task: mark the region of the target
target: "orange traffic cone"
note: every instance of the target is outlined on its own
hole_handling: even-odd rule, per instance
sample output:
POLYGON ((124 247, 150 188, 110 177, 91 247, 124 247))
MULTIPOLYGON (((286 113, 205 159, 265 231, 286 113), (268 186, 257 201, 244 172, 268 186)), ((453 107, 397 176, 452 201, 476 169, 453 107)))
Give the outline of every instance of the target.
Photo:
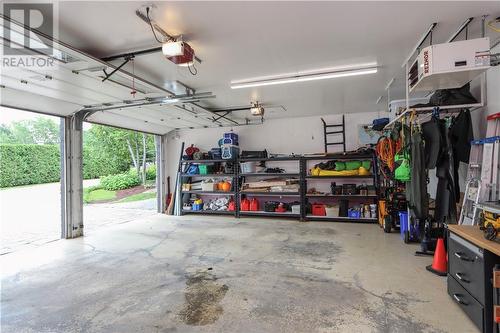
POLYGON ((434 254, 433 261, 432 265, 426 266, 427 270, 436 274, 440 276, 446 276, 447 274, 447 256, 446 251, 444 246, 444 242, 443 238, 438 238, 436 248, 434 254))

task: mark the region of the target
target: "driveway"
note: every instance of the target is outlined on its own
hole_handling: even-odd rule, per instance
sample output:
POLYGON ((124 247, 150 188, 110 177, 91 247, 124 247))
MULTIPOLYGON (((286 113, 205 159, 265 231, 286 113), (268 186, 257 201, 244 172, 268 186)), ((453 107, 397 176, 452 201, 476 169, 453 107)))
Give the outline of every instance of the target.
MULTIPOLYGON (((18 187, 0 190, 0 235, 1 244, 0 255, 15 251, 23 248, 36 247, 45 243, 60 239, 61 229, 60 183, 44 184, 18 187)), ((156 199, 151 199, 138 202, 110 204, 96 204, 84 206, 84 221, 86 234, 93 231, 102 226, 126 222, 138 217, 156 213, 156 199)), ((84 180, 84 187, 98 185, 99 179, 93 180, 84 180)))

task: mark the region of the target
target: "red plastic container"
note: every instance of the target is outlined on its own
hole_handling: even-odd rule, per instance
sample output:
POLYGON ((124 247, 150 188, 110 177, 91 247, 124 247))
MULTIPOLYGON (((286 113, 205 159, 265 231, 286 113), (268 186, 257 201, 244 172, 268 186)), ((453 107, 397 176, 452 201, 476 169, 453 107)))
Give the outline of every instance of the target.
POLYGON ((250 202, 249 200, 245 198, 246 199, 242 199, 240 203, 240 210, 243 211, 249 211, 250 209, 250 202))
POLYGON ((312 204, 312 215, 317 216, 326 216, 325 204, 312 204))
POLYGON ((250 202, 249 210, 252 211, 259 211, 259 201, 255 198, 253 198, 250 202))
POLYGON ((228 204, 228 211, 235 211, 235 203, 234 201, 230 201, 228 204))

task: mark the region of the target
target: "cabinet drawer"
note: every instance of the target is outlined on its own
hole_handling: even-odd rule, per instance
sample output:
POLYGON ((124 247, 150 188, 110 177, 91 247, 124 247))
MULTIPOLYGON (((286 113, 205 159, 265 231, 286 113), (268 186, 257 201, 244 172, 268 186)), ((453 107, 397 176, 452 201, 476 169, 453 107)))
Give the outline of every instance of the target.
POLYGON ((458 236, 451 234, 449 238, 449 274, 469 292, 473 296, 482 304, 485 304, 485 266, 483 252, 476 247, 458 236))
POLYGON ((483 306, 472 296, 450 275, 448 275, 448 293, 452 298, 455 303, 463 310, 479 329, 483 333, 483 306))

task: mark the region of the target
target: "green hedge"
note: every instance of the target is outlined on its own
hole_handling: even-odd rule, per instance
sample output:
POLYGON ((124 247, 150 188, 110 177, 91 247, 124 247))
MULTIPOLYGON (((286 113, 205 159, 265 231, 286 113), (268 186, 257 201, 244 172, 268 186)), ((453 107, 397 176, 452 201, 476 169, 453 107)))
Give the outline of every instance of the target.
MULTIPOLYGON (((56 182, 60 181, 60 145, 11 144, 0 144, 0 187, 11 187, 15 186, 56 182)), ((84 147, 83 154, 83 175, 84 179, 91 179, 123 172, 129 169, 129 161, 111 156, 111 157, 95 149, 84 147)))
POLYGON ((0 144, 0 187, 9 187, 23 185, 56 182, 60 181, 60 153, 58 145, 41 145, 25 144, 21 145, 7 144, 0 144))
POLYGON ((129 172, 119 174, 102 177, 100 181, 100 184, 105 190, 112 191, 120 190, 129 188, 140 185, 140 181, 136 174, 133 174, 129 172))

